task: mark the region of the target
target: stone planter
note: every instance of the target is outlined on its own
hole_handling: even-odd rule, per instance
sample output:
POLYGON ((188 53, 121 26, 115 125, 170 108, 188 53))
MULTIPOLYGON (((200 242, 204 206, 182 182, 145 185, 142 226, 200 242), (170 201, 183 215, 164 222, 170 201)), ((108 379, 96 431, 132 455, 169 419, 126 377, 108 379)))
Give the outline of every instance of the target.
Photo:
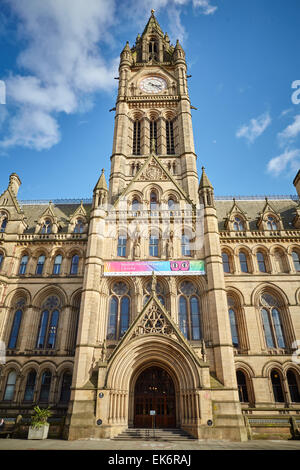
POLYGON ((28 439, 47 439, 49 429, 49 425, 48 423, 38 428, 29 427, 28 435, 28 439))

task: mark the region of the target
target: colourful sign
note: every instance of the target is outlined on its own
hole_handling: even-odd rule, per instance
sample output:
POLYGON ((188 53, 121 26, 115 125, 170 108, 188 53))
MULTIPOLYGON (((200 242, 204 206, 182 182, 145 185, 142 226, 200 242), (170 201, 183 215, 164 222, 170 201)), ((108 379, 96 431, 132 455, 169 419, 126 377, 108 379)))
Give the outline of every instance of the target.
POLYGON ((113 261, 104 263, 104 276, 149 276, 153 272, 157 275, 163 275, 167 276, 176 275, 204 275, 205 271, 204 260, 193 260, 171 261, 113 261))

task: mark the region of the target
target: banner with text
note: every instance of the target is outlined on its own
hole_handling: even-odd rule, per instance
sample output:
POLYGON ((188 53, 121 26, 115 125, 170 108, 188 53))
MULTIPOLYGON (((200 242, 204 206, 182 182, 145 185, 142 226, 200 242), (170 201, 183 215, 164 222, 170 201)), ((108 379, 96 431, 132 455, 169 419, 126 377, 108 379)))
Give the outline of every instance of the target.
POLYGON ((167 276, 176 275, 204 275, 205 271, 204 260, 184 260, 182 261, 120 261, 104 262, 104 276, 149 276, 153 272, 157 275, 163 275, 167 276))

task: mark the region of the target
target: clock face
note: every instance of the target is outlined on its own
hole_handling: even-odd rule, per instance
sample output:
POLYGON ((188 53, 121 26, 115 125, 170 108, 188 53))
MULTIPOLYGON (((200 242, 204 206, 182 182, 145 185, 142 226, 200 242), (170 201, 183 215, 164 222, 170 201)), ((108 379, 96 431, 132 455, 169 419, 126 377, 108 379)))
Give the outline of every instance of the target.
POLYGON ((167 85, 166 81, 163 79, 159 77, 146 77, 141 81, 139 86, 141 90, 147 93, 159 93, 166 89, 167 85))

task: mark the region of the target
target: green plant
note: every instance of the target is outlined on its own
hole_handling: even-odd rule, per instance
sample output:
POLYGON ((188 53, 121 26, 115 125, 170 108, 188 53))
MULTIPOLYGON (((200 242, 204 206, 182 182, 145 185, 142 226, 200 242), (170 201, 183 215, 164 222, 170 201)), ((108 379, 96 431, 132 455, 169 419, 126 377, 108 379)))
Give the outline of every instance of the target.
POLYGON ((52 414, 52 413, 49 408, 43 409, 39 408, 39 406, 35 406, 37 407, 34 407, 34 413, 31 418, 31 426, 34 428, 39 428, 47 424, 47 420, 52 414))

